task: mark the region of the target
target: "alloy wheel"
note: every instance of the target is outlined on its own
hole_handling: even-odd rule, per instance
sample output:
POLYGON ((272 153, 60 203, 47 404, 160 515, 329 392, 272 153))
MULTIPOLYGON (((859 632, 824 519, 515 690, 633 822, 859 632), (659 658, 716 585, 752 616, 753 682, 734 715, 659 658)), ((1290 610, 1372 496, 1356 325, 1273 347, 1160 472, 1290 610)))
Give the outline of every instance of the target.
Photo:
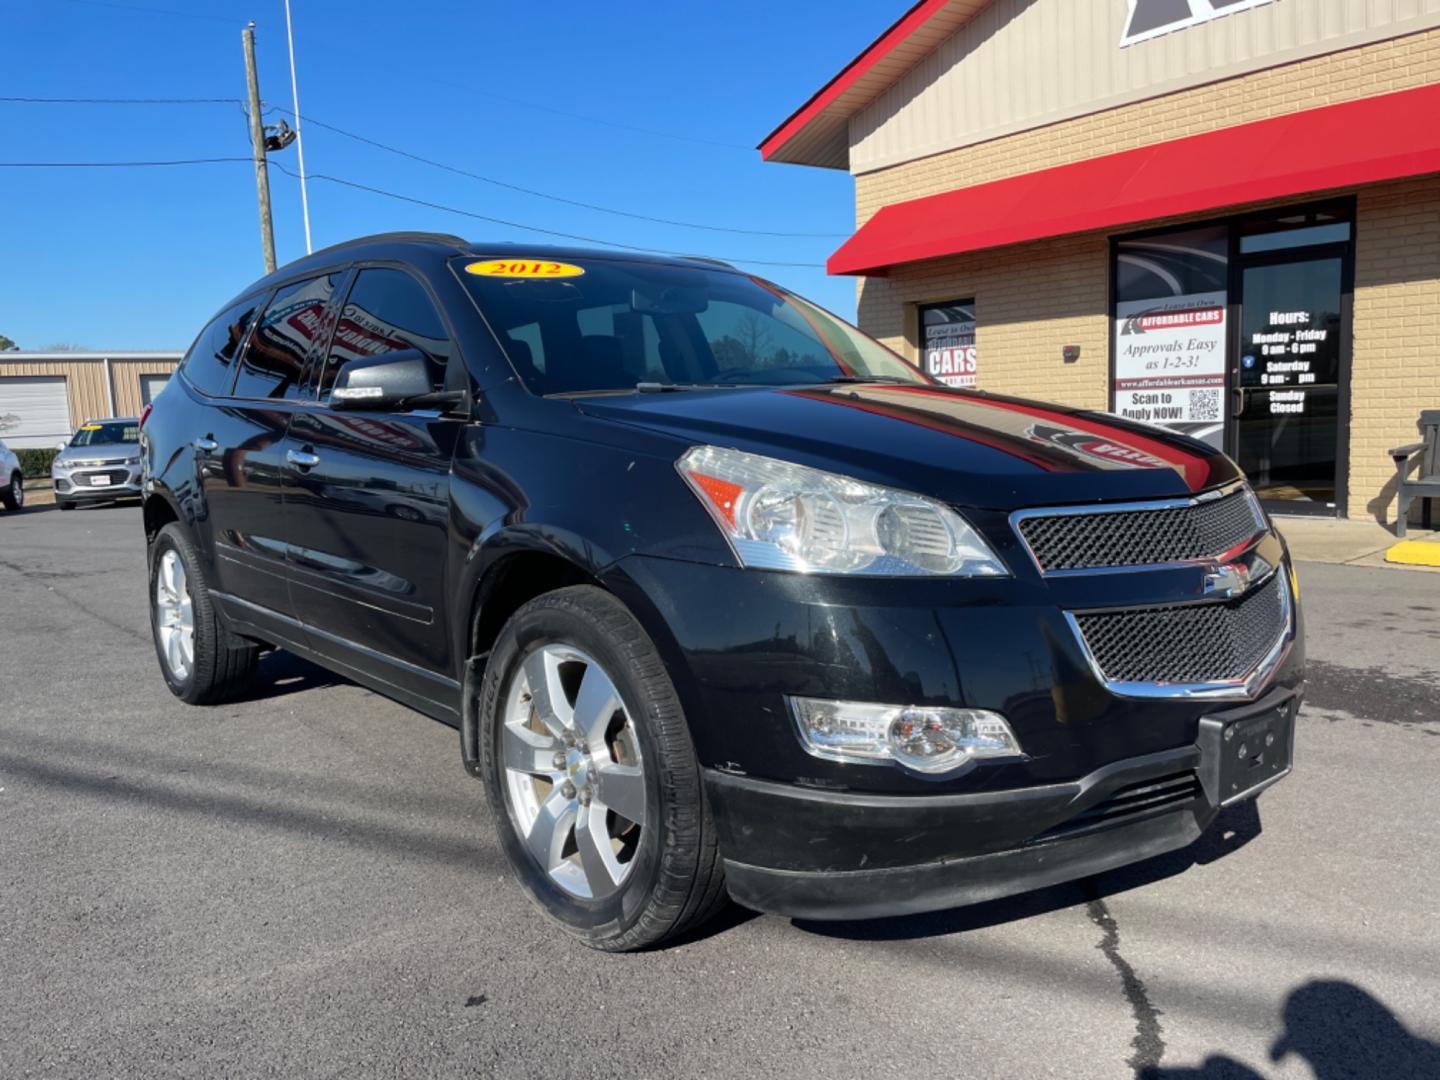
POLYGON ((185 568, 176 550, 170 549, 163 552, 156 577, 155 594, 156 621, 162 655, 172 677, 180 683, 189 677, 194 662, 194 629, 192 600, 185 568))
POLYGON ((532 650, 516 669, 505 697, 500 752, 509 812, 526 849, 550 880, 570 895, 584 899, 603 899, 618 890, 632 871, 647 813, 646 782, 638 735, 632 717, 609 674, 591 656, 566 644, 550 643, 532 650))
POLYGON ((24 504, 24 491, 23 482, 21 478, 17 476, 12 478, 11 485, 11 503, 17 511, 22 508, 24 504))

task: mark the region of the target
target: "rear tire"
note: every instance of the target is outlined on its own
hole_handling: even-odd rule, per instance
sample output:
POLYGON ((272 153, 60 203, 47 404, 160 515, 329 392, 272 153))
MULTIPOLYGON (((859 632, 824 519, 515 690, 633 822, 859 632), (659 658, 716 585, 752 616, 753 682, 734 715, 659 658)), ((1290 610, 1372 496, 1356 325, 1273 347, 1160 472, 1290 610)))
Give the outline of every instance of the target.
POLYGON ((664 665, 648 635, 625 606, 600 588, 576 586, 545 594, 522 606, 502 628, 486 666, 478 700, 481 767, 500 842, 523 888, 547 916, 587 946, 608 951, 632 951, 662 944, 705 922, 728 903, 716 837, 684 715, 664 665))
POLYGON ((17 471, 8 480, 4 489, 0 491, 0 501, 9 511, 18 512, 24 509, 25 498, 22 475, 17 471))
POLYGON ((152 630, 161 671, 171 692, 190 705, 213 705, 233 699, 249 687, 258 663, 258 647, 228 631, 218 619, 196 550, 186 532, 174 522, 161 529, 150 548, 149 594, 152 630))

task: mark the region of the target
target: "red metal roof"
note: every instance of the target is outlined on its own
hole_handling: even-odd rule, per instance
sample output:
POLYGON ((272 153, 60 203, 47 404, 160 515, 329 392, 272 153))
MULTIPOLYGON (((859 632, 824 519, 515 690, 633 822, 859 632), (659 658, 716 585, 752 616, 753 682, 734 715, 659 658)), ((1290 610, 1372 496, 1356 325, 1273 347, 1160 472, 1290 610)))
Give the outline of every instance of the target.
POLYGON ((881 274, 888 266, 1043 238, 1440 171, 1440 83, 1304 111, 1064 165, 884 207, 828 260, 831 274, 881 274))
POLYGON ((991 0, 919 0, 892 26, 759 144, 763 159, 836 168, 848 168, 848 120, 991 0))

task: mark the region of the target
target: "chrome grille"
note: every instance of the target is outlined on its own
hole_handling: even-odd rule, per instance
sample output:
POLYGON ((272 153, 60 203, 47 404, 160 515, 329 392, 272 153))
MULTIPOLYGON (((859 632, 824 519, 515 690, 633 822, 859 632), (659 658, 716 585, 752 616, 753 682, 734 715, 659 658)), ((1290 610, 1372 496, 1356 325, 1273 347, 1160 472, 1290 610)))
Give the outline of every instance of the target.
POLYGON ((1193 561, 1218 557, 1253 539, 1264 527, 1251 496, 1243 488, 1219 498, 1172 503, 1157 503, 1154 508, 1133 505, 1124 509, 1075 512, 1025 512, 1017 517, 1016 526, 1043 573, 1193 561))
POLYGON ((1281 570, 1240 598, 1223 602, 1160 606, 1074 615, 1074 621, 1094 662, 1108 681, 1121 683, 1196 684, 1241 680, 1252 673, 1288 631, 1288 602, 1282 593, 1284 574, 1281 570))

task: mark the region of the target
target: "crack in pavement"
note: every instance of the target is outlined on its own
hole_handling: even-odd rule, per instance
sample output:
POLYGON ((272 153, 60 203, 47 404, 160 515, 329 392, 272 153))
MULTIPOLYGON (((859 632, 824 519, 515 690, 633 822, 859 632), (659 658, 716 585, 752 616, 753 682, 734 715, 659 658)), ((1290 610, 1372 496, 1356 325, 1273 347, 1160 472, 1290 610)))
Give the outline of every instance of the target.
POLYGON ((1086 907, 1088 917, 1102 932, 1102 939, 1096 947, 1101 950, 1120 978, 1122 989, 1135 1019, 1136 1033, 1130 1044, 1134 1052, 1126 1061, 1137 1078, 1158 1067, 1164 1057, 1165 1045, 1159 1011, 1151 1002, 1146 986, 1120 951, 1120 938, 1118 925, 1092 879, 1083 884, 1088 898, 1086 907))
POLYGON ((151 637, 132 626, 121 622, 97 611, 81 601, 71 594, 52 585, 42 583, 38 579, 43 575, 33 570, 0 558, 0 567, 15 572, 24 581, 59 597, 84 614, 115 630, 146 644, 151 642, 151 637))

